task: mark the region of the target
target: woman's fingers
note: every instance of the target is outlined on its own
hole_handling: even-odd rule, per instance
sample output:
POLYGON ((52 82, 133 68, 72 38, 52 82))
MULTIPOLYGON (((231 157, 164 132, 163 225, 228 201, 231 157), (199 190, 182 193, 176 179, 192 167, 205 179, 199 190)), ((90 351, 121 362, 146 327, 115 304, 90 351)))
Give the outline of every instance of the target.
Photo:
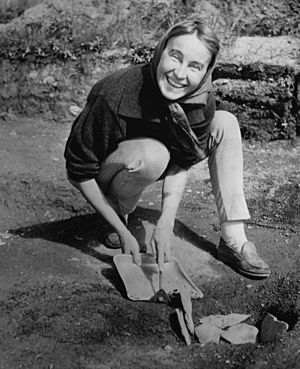
POLYGON ((141 265, 141 256, 139 250, 139 246, 137 240, 131 235, 126 236, 128 237, 120 237, 120 238, 122 245, 123 253, 127 254, 131 254, 133 258, 133 260, 137 265, 141 265))
POLYGON ((131 253, 133 257, 133 261, 139 266, 141 265, 141 256, 139 252, 139 250, 132 250, 131 253))
POLYGON ((153 256, 154 254, 155 256, 157 252, 156 248, 156 244, 154 236, 154 234, 151 239, 150 244, 153 256))
POLYGON ((171 256, 170 247, 171 236, 170 232, 169 232, 164 229, 155 229, 150 243, 152 249, 152 253, 157 255, 157 261, 159 268, 160 272, 164 270, 164 263, 170 260, 171 256))

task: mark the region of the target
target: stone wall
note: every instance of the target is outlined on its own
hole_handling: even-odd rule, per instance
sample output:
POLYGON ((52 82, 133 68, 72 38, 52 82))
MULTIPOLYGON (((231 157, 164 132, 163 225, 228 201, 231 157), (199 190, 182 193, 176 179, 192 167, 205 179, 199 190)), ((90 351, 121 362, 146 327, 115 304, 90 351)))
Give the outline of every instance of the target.
POLYGON ((215 88, 216 86, 218 108, 229 110, 236 114, 240 122, 242 132, 244 137, 252 137, 265 140, 294 137, 296 133, 300 134, 300 123, 299 119, 300 109, 299 89, 300 69, 300 43, 298 38, 289 36, 271 37, 260 37, 240 37, 234 40, 230 47, 224 48, 221 53, 219 62, 213 75, 215 88))
POLYGON ((240 124, 243 136, 266 140, 282 138, 290 138, 294 136, 296 132, 297 118, 297 74, 292 67, 270 65, 256 62, 250 65, 224 63, 217 66, 213 75, 217 99, 217 108, 230 111, 238 117, 240 124))

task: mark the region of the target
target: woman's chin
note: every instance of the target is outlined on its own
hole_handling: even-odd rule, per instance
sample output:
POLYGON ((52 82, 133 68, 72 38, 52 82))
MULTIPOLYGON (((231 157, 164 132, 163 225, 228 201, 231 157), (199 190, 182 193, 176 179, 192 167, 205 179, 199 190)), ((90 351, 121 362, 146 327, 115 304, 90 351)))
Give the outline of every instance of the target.
POLYGON ((185 95, 184 91, 176 90, 165 89, 161 89, 161 92, 165 99, 173 101, 173 100, 177 100, 181 98, 185 95))

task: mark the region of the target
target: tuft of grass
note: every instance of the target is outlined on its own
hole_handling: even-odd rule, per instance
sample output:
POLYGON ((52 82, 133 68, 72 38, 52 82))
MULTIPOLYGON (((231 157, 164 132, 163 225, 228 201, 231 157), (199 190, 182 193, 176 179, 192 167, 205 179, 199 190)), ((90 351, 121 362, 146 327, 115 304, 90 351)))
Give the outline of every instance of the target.
POLYGON ((62 60, 75 59, 83 53, 99 53, 103 50, 124 47, 129 51, 137 45, 142 45, 147 48, 151 48, 165 30, 179 21, 202 16, 215 29, 221 40, 223 48, 229 46, 236 37, 243 35, 263 35, 274 36, 286 34, 300 34, 299 16, 300 12, 300 3, 296 0, 283 0, 279 3, 272 0, 267 0, 263 2, 259 0, 229 0, 225 2, 221 0, 193 0, 187 1, 171 0, 167 2, 162 0, 111 0, 110 2, 82 0, 79 4, 74 3, 74 7, 70 7, 68 1, 24 0, 7 0, 0 5, 0 22, 5 23, 0 26, 0 57, 11 59, 39 61, 53 58, 62 60), (95 14, 91 15, 84 13, 85 1, 95 14), (35 15, 44 14, 43 18, 35 15))

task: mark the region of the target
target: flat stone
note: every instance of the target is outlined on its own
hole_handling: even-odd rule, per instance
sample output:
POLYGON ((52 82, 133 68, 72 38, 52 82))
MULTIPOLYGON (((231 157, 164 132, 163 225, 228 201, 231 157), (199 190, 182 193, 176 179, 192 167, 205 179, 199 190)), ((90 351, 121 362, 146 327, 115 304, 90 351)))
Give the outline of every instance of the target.
POLYGON ((199 322, 202 324, 206 324, 214 326, 219 328, 222 329, 233 326, 244 321, 250 317, 250 315, 246 314, 242 314, 230 313, 232 314, 224 315, 212 315, 205 317, 201 318, 199 322))
POLYGON ((258 333, 258 329, 255 327, 244 323, 240 323, 240 324, 235 325, 221 332, 221 337, 227 341, 232 344, 256 343, 258 333))
POLYGON ((182 335, 187 345, 190 345, 191 343, 190 336, 185 322, 183 310, 179 308, 175 308, 178 320, 181 330, 182 335))
POLYGON ((264 319, 263 319, 260 332, 260 341, 264 343, 273 341, 280 335, 287 331, 289 327, 287 323, 286 322, 280 321, 274 316, 273 315, 268 313, 264 319))
POLYGON ((190 289, 185 289, 181 288, 180 291, 180 296, 184 317, 187 328, 191 335, 193 335, 195 331, 192 315, 192 307, 191 294, 190 289))
POLYGON ((266 64, 289 66, 291 66, 299 70, 300 65, 299 60, 299 55, 300 49, 298 37, 292 36, 264 37, 258 36, 253 37, 249 36, 236 37, 233 45, 229 48, 224 48, 221 53, 220 57, 221 61, 235 61, 235 63, 250 64, 257 62, 262 62, 266 64))
POLYGON ((195 334, 201 344, 206 344, 211 342, 215 343, 219 343, 220 337, 222 330, 219 328, 215 326, 208 324, 202 324, 196 327, 195 328, 195 334))

